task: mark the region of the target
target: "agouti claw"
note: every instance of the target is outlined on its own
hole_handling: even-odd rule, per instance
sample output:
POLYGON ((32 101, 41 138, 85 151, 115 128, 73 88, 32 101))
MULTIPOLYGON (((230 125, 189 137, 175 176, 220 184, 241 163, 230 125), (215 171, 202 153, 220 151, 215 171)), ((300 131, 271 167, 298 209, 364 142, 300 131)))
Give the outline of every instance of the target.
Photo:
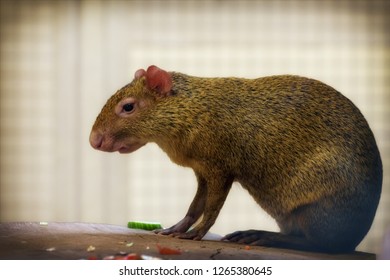
POLYGON ((152 231, 156 234, 165 234, 162 232, 166 229, 156 229, 152 231))
POLYGON ((198 233, 200 232, 192 230, 185 233, 175 233, 171 235, 173 236, 180 239, 186 239, 201 240, 203 236, 198 233))
POLYGON ((172 235, 184 233, 188 230, 189 226, 187 221, 186 218, 185 218, 173 226, 170 227, 165 229, 160 229, 154 230, 154 233, 164 235, 172 235))
POLYGON ((173 229, 169 228, 165 229, 160 229, 154 230, 154 233, 162 235, 170 235, 174 233, 175 231, 173 229))

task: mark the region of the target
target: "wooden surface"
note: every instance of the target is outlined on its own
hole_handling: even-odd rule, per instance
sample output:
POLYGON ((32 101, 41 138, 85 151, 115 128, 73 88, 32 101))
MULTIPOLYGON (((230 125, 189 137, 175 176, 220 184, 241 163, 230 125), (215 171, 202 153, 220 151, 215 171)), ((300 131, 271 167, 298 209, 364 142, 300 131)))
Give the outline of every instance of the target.
POLYGON ((254 246, 247 247, 243 245, 228 242, 214 241, 201 241, 183 240, 139 230, 133 230, 120 226, 100 224, 72 223, 52 223, 44 224, 27 222, 19 223, 0 223, 0 259, 86 259, 95 257, 99 259, 112 255, 131 253, 164 259, 373 259, 376 255, 357 252, 346 255, 332 255, 254 246), (182 254, 172 255, 161 255, 156 245, 180 250, 182 254))

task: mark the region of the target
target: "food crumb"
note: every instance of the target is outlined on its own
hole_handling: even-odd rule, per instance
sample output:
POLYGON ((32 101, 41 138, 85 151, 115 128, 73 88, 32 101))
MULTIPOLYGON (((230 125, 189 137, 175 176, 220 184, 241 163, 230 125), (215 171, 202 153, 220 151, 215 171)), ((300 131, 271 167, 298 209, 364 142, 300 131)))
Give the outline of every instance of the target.
POLYGON ((49 247, 51 248, 47 248, 46 251, 49 252, 55 251, 57 249, 54 247, 49 247))
POLYGON ((251 247, 247 245, 247 246, 244 247, 245 250, 250 250, 251 248, 251 247))
POLYGON ((92 252, 95 251, 96 248, 94 246, 90 245, 87 249, 88 252, 92 252))
POLYGON ((48 222, 44 222, 42 221, 38 223, 40 224, 38 225, 43 226, 48 226, 48 222))
POLYGON ((132 242, 130 242, 126 244, 126 247, 132 247, 134 243, 132 242))

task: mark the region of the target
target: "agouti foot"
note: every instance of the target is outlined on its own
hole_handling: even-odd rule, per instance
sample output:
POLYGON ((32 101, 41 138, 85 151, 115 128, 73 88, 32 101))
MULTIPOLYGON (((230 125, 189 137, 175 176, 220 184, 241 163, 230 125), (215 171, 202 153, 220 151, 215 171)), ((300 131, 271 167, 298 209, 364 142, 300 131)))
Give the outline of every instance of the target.
POLYGON ((281 233, 263 231, 255 230, 250 230, 246 231, 237 231, 227 235, 221 239, 224 241, 228 241, 243 244, 255 245, 262 246, 272 246, 278 241, 280 234, 281 233))

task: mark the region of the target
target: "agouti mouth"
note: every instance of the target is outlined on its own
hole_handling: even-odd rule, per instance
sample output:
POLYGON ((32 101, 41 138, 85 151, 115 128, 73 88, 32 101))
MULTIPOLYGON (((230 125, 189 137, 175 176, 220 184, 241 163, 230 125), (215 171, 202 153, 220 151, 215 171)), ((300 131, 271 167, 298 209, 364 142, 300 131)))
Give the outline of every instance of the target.
POLYGON ((137 150, 146 144, 144 143, 135 143, 129 146, 121 146, 118 150, 119 153, 123 154, 127 153, 131 153, 137 150))
POLYGON ((119 148, 118 152, 121 153, 128 153, 126 152, 130 149, 127 147, 123 147, 119 148))

